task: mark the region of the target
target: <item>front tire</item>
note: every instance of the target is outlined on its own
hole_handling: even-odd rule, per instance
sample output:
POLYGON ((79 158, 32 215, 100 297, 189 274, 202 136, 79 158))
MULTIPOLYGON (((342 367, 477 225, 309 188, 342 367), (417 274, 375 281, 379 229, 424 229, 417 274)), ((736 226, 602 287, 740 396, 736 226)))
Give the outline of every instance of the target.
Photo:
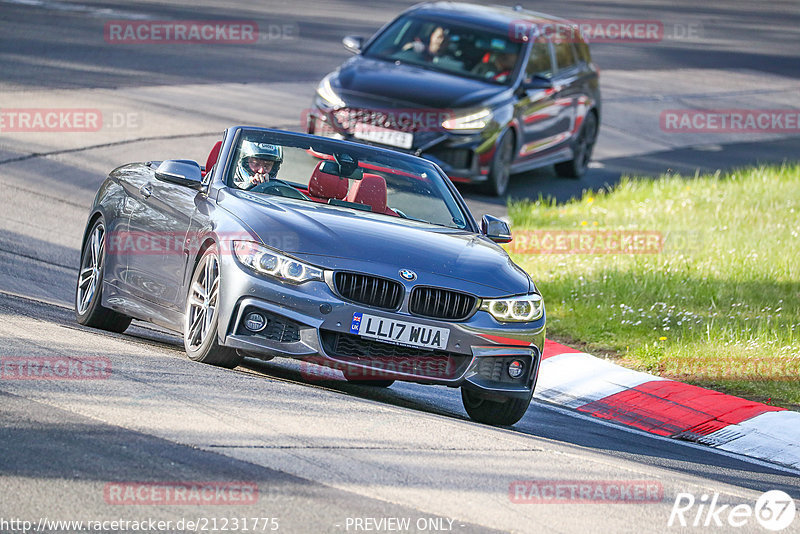
POLYGON ((483 186, 484 192, 493 196, 501 196, 505 195, 510 180, 511 168, 514 157, 514 147, 515 145, 513 132, 508 130, 502 134, 490 165, 490 169, 487 182, 483 186))
POLYGON ((496 426, 509 426, 518 422, 525 414, 530 404, 533 392, 531 391, 530 395, 523 399, 517 398, 507 398, 503 401, 497 400, 492 400, 483 397, 479 394, 462 387, 461 390, 463 405, 470 418, 478 422, 496 426))
POLYGON ((184 325, 184 347, 189 358, 196 361, 227 368, 235 368, 244 358, 234 349, 221 346, 218 342, 218 332, 219 316, 217 312, 219 297, 220 273, 220 264, 216 246, 211 246, 203 254, 192 275, 186 302, 184 325))
POLYGON ((117 333, 123 333, 130 324, 132 319, 113 310, 103 307, 101 303, 105 258, 106 231, 103 219, 99 218, 94 223, 82 251, 75 298, 75 313, 77 322, 83 325, 117 333))
POLYGON ((594 112, 589 112, 587 115, 583 125, 573 147, 573 159, 562 163, 555 164, 555 170, 559 177, 574 178, 581 178, 585 173, 592 156, 592 154, 597 135, 597 118, 594 112))

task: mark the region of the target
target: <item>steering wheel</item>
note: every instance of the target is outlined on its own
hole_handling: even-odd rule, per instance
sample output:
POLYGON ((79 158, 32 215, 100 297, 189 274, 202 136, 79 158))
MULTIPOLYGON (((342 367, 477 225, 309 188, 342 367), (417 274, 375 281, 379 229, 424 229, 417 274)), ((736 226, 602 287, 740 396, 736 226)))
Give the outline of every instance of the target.
POLYGON ((252 193, 261 193, 290 198, 307 200, 309 198, 291 186, 281 183, 276 183, 273 181, 260 183, 248 191, 252 193))

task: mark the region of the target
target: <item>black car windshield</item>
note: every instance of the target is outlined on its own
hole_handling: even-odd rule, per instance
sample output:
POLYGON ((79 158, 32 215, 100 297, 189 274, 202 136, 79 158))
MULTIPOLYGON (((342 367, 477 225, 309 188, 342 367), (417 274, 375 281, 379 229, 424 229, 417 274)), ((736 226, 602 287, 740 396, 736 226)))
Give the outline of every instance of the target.
POLYGON ((445 21, 412 16, 400 18, 375 39, 364 52, 364 56, 383 60, 404 62, 460 76, 479 79, 498 84, 507 84, 511 82, 520 58, 521 44, 510 39, 509 35, 490 30, 454 24, 445 21))
POLYGON ((367 217, 391 217, 399 221, 428 223, 451 228, 469 229, 467 218, 445 182, 444 178, 433 165, 424 160, 398 155, 366 146, 271 131, 242 129, 239 133, 226 176, 227 185, 253 194, 273 196, 346 210, 367 217))

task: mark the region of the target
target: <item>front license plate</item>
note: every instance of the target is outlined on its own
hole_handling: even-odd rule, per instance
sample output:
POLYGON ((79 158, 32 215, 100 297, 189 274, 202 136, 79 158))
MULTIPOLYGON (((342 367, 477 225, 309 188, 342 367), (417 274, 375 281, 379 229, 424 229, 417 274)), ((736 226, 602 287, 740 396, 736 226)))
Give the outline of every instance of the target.
POLYGON ((370 125, 362 123, 356 123, 353 134, 356 138, 368 141, 407 149, 411 149, 413 144, 413 135, 414 134, 370 125))
POLYGON ((353 316, 350 332, 366 337, 401 345, 433 349, 446 350, 450 331, 446 328, 435 327, 380 317, 370 315, 357 312, 353 316))

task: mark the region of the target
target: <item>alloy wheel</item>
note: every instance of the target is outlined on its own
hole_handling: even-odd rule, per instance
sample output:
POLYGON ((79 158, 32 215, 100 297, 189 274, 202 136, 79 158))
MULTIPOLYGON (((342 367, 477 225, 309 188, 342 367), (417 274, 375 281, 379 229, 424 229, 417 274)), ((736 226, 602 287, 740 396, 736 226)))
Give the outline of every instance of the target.
POLYGON ((78 282, 78 287, 76 293, 76 309, 78 313, 82 315, 87 312, 97 291, 100 275, 105 242, 105 230, 103 224, 98 224, 94 229, 87 243, 87 248, 82 259, 78 282))
POLYGON ((212 328, 217 306, 219 286, 219 262, 216 255, 212 254, 206 257, 202 268, 198 270, 191 284, 187 305, 185 334, 188 347, 198 349, 206 341, 209 332, 212 328))

